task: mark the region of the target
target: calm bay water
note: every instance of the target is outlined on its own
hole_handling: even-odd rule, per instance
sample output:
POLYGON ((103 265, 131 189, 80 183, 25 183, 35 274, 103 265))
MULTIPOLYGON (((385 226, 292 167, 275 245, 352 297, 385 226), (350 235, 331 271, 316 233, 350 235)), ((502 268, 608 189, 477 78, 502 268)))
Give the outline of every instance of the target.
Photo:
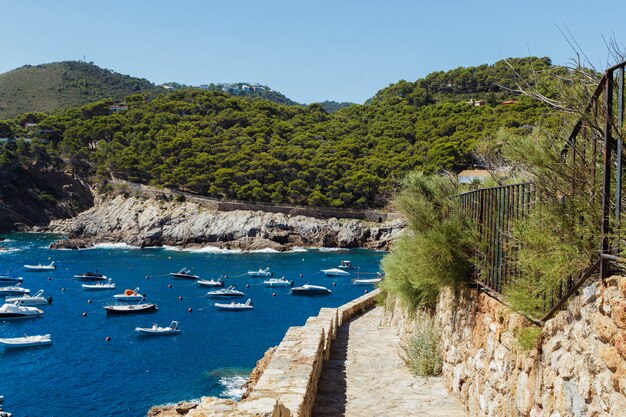
POLYGON ((52 333, 53 346, 0 351, 0 394, 5 396, 5 409, 20 417, 59 416, 144 416, 151 405, 196 399, 208 395, 228 397, 237 395, 239 385, 268 347, 279 343, 288 327, 302 324, 323 307, 336 307, 362 295, 367 287, 353 286, 350 278, 327 278, 318 270, 337 266, 342 259, 350 259, 363 272, 377 272, 383 253, 363 250, 329 251, 311 250, 287 253, 216 253, 208 251, 181 251, 168 248, 138 249, 119 246, 76 251, 47 249, 56 236, 36 234, 11 234, 1 245, 10 251, 0 252, 0 272, 10 270, 24 277, 23 286, 34 292, 44 288, 44 295, 53 297, 53 304, 39 307, 45 311, 44 318, 0 322, 0 338, 52 333), (188 280, 174 280, 164 274, 191 266, 204 280, 227 274, 226 285, 234 285, 245 293, 254 303, 254 310, 245 312, 216 311, 212 300, 206 297, 207 290, 188 280), (325 297, 297 297, 288 295, 289 288, 267 288, 262 285, 263 279, 241 276, 248 270, 268 267, 279 277, 283 275, 297 285, 308 283, 328 286, 333 294, 325 297), (157 313, 112 317, 106 315, 102 306, 112 301, 113 295, 136 287, 160 308, 157 313), (117 286, 114 291, 85 292, 72 275, 96 270, 113 279, 117 286), (173 320, 179 321, 183 332, 178 336, 140 337, 133 330, 136 326, 167 325, 173 320), (55 271, 31 272, 20 270, 24 264, 48 263, 52 259, 59 265, 55 271))

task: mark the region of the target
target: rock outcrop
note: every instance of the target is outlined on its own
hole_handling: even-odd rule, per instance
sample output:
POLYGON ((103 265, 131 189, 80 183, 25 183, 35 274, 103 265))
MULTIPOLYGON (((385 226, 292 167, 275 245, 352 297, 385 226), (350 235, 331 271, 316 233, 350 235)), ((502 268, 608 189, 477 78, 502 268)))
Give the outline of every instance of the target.
POLYGON ((75 249, 88 247, 101 242, 113 243, 120 242, 139 247, 170 245, 175 246, 214 246, 219 248, 249 251, 269 248, 279 251, 288 250, 294 247, 322 247, 386 249, 404 226, 404 221, 399 219, 378 223, 352 219, 320 219, 298 215, 239 210, 225 212, 210 210, 194 202, 165 201, 153 198, 127 197, 119 195, 112 198, 98 200, 95 206, 71 219, 54 221, 48 226, 47 231, 69 234, 69 239, 57 242, 53 247, 75 249))

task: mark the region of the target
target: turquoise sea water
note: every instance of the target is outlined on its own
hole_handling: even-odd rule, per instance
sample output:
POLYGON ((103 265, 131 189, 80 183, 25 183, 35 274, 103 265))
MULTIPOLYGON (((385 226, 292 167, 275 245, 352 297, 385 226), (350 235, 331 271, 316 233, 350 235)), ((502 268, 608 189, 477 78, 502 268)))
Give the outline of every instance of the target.
POLYGON ((303 325, 309 316, 316 315, 321 307, 336 307, 361 295, 369 287, 353 286, 350 278, 327 278, 318 270, 337 266, 342 259, 349 259, 364 272, 377 272, 383 253, 363 250, 337 251, 311 250, 287 253, 216 253, 212 251, 182 251, 169 248, 138 249, 117 245, 77 251, 47 249, 56 236, 37 234, 3 235, 8 240, 0 244, 9 251, 0 252, 0 272, 10 270, 24 277, 23 286, 34 292, 44 288, 44 295, 53 297, 53 304, 39 307, 45 311, 43 318, 0 322, 0 338, 51 333, 53 346, 15 350, 0 349, 0 394, 5 396, 4 408, 19 417, 60 416, 144 416, 150 406, 184 400, 192 400, 206 395, 236 397, 241 383, 268 347, 278 344, 289 326, 303 325), (164 274, 191 266, 204 280, 227 274, 226 285, 234 285, 245 293, 254 303, 254 310, 242 312, 217 311, 213 306, 214 300, 206 297, 207 288, 202 288, 187 280, 174 280, 164 274), (279 277, 283 275, 297 285, 308 283, 328 286, 334 293, 323 297, 299 297, 288 295, 289 288, 265 288, 261 279, 242 276, 246 271, 268 267, 279 277), (156 313, 108 317, 102 306, 110 302, 113 295, 136 287, 160 308, 156 313), (72 275, 96 270, 115 280, 116 290, 92 292, 84 291, 72 275), (179 321, 183 332, 177 336, 149 337, 136 335, 133 329, 138 326, 167 325, 173 320, 179 321), (55 260, 59 268, 50 272, 29 272, 21 269, 24 264, 48 263, 55 260))

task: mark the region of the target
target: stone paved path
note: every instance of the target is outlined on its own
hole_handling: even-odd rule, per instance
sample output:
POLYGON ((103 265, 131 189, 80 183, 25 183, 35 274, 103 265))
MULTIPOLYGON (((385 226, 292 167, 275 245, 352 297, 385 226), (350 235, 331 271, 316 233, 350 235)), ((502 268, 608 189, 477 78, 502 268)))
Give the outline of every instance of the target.
POLYGON ((338 330, 337 339, 332 343, 330 360, 325 362, 320 381, 315 405, 313 411, 313 417, 347 416, 352 417, 407 417, 411 416, 454 417, 467 417, 467 413, 457 397, 447 391, 440 377, 417 377, 412 375, 398 354, 400 339, 394 329, 379 327, 383 308, 377 307, 360 317, 341 326, 338 330))

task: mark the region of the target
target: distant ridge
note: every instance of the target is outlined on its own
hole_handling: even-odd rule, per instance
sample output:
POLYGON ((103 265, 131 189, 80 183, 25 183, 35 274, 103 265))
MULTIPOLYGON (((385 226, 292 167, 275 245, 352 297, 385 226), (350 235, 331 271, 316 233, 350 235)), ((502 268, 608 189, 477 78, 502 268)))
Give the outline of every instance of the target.
POLYGON ((106 98, 120 100, 131 94, 163 90, 147 80, 117 73, 111 70, 101 68, 94 64, 80 61, 64 61, 33 66, 28 65, 0 74, 0 119, 4 119, 17 116, 28 112, 50 112, 79 106, 106 98))

